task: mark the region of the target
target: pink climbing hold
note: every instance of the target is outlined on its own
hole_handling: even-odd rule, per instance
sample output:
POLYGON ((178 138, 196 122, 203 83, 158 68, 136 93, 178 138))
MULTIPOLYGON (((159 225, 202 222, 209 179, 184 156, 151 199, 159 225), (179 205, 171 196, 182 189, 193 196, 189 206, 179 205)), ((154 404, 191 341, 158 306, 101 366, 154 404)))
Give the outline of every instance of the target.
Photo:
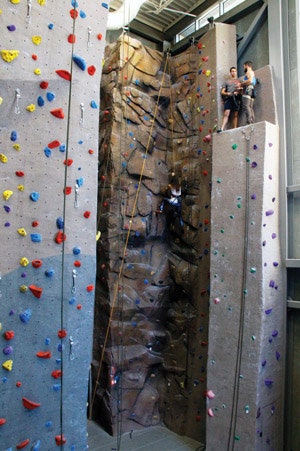
POLYGON ((64 117, 64 112, 62 108, 57 108, 50 111, 50 113, 54 116, 59 119, 64 119, 65 115, 64 117))
POLYGON ((42 288, 37 286, 33 284, 34 285, 30 285, 29 288, 33 295, 37 298, 41 298, 41 297, 43 290, 42 288))

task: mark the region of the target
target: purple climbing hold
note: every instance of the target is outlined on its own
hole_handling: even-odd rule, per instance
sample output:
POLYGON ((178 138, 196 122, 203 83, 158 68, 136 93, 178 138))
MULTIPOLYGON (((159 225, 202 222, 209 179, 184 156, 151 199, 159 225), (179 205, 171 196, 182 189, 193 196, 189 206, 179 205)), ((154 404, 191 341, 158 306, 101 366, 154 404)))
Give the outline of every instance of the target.
POLYGON ((267 210, 265 214, 267 215, 265 216, 269 216, 274 214, 274 210, 270 209, 268 210, 267 210))
POLYGON ((278 335, 278 331, 276 330, 275 329, 272 333, 272 337, 277 337, 278 335))
POLYGON ((271 237, 272 235, 272 239, 275 239, 277 237, 276 233, 272 233, 271 237))
POLYGON ((266 359, 265 361, 264 359, 261 364, 263 368, 264 367, 265 367, 267 363, 266 359))
POLYGON ((7 222, 3 225, 6 227, 10 227, 11 224, 8 222, 7 222))
POLYGON ((281 360, 280 359, 280 354, 277 350, 276 353, 275 353, 277 361, 281 360))
POLYGON ((256 168, 257 167, 257 163, 256 162, 252 162, 251 166, 253 167, 251 168, 256 168))
POLYGON ((252 200, 255 200, 256 198, 256 194, 252 194, 251 197, 252 200))
POLYGON ((11 208, 9 206, 5 205, 4 204, 4 209, 8 214, 11 210, 11 208))
POLYGON ((278 267, 279 263, 277 262, 273 262, 273 266, 276 267, 278 267))
POLYGON ((265 310, 265 312, 268 316, 272 311, 272 308, 265 310))
POLYGON ((275 281, 274 280, 270 280, 269 285, 269 287, 274 288, 275 286, 275 281))
POLYGON ((258 148, 258 147, 255 143, 253 146, 254 151, 255 150, 259 149, 258 148))
POLYGON ((265 384, 267 387, 271 387, 273 384, 273 380, 269 379, 265 379, 265 384))
POLYGON ((263 246, 266 246, 266 242, 265 239, 262 243, 263 246))
POLYGON ((6 355, 8 355, 12 354, 13 350, 12 346, 7 346, 3 349, 3 353, 6 355))
POLYGON ((9 31, 15 31, 16 29, 15 25, 8 25, 7 28, 9 31))

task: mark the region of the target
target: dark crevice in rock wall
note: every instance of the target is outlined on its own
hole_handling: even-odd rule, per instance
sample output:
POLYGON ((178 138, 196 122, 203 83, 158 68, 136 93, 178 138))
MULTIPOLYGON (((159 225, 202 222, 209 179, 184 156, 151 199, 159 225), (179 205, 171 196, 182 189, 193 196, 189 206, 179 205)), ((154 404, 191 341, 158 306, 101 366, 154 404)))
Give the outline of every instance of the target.
POLYGON ((92 416, 112 435, 161 423, 180 434, 204 440, 205 420, 205 401, 203 395, 206 388, 207 328, 209 285, 210 133, 211 99, 210 84, 204 70, 201 81, 199 67, 207 65, 201 58, 201 47, 191 47, 182 55, 173 58, 144 47, 141 43, 122 35, 117 42, 107 47, 103 71, 101 93, 99 184, 99 201, 98 206, 100 238, 98 242, 98 262, 95 319, 95 328, 92 371, 93 385, 97 387, 92 416), (165 209, 162 214, 156 213, 163 199, 163 193, 174 173, 179 179, 182 191, 182 222, 165 209), (101 355, 109 323, 109 327, 103 361, 101 355))

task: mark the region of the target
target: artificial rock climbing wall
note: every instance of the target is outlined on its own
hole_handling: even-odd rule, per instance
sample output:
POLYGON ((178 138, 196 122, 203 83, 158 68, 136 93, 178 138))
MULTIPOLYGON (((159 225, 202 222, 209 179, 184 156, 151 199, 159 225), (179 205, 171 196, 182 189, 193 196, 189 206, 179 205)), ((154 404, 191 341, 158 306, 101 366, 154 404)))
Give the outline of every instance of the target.
POLYGON ((101 237, 98 243, 98 280, 96 296, 93 372, 93 416, 111 435, 149 426, 162 422, 174 431, 205 441, 206 402, 205 397, 210 273, 210 206, 211 184, 211 142, 221 105, 219 90, 230 66, 235 64, 235 27, 218 24, 198 42, 193 44, 183 53, 176 56, 164 55, 145 47, 138 41, 124 33, 115 44, 107 46, 103 70, 101 100, 99 194, 98 212, 101 237), (183 229, 177 220, 167 225, 167 212, 159 215, 156 211, 162 200, 162 192, 169 182, 172 172, 181 180, 183 229))
MULTIPOLYGON (((275 123, 276 115, 270 99, 269 106, 273 116, 273 123, 261 122, 214 136, 213 150, 212 199, 211 284, 208 372, 207 411, 207 449, 261 450, 270 449, 283 450, 283 408, 285 337, 284 323, 285 313, 285 291, 279 240, 279 150, 278 127, 275 123)), ((264 87, 272 84, 267 76, 262 84, 262 96, 264 87)))
POLYGON ((52 450, 63 446, 67 449, 87 449, 86 407, 92 336, 96 256, 97 169, 100 80, 108 4, 99 2, 35 0, 31 1, 0 1, 1 44, 0 53, 0 150, 1 222, 0 297, 1 345, 2 349, 0 391, 1 395, 0 428, 1 449, 13 449, 52 450))

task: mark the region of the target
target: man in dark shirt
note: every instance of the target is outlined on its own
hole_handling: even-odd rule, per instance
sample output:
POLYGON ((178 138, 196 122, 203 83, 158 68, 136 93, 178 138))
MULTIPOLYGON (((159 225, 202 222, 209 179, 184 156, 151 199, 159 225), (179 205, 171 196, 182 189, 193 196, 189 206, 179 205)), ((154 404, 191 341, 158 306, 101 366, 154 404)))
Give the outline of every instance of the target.
POLYGON ((237 71, 236 67, 231 67, 230 72, 231 78, 226 81, 223 85, 221 91, 222 98, 224 99, 224 112, 223 119, 221 127, 218 131, 218 133, 224 131, 229 119, 232 112, 232 128, 236 128, 238 125, 238 114, 240 106, 241 92, 241 88, 239 79, 237 77, 237 71))

